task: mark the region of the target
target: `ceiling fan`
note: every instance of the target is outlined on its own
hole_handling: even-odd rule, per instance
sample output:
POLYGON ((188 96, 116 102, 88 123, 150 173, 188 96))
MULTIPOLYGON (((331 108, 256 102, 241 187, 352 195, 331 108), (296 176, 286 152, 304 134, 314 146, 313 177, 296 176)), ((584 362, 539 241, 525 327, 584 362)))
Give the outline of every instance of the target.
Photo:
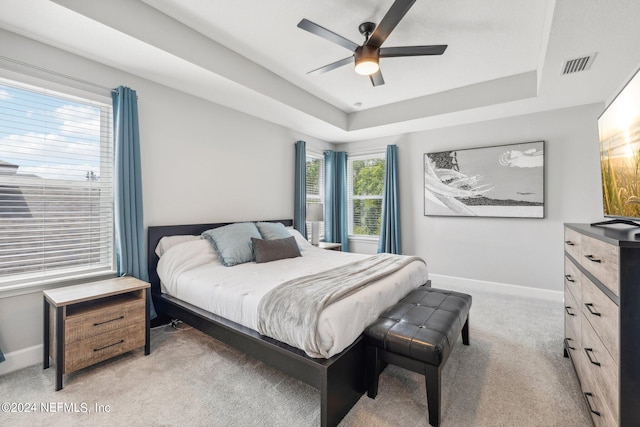
POLYGON ((322 74, 353 62, 355 63, 355 71, 360 74, 369 76, 373 86, 383 85, 384 81, 379 66, 379 58, 433 55, 442 55, 446 49, 447 45, 409 46, 393 47, 380 47, 412 6, 416 0, 396 0, 376 28, 375 23, 367 22, 360 24, 359 31, 366 38, 362 46, 358 45, 350 40, 306 19, 302 19, 297 26, 302 29, 346 48, 353 52, 351 56, 311 71, 306 74, 322 74))

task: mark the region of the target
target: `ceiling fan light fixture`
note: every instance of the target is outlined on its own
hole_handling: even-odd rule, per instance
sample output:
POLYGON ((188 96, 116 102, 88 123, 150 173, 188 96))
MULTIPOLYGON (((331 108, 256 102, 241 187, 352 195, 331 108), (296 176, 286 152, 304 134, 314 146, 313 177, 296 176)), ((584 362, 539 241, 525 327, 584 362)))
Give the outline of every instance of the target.
POLYGON ((372 60, 366 59, 361 61, 355 65, 355 70, 358 74, 367 76, 373 74, 379 70, 379 64, 372 60))
POLYGON ((379 70, 379 49, 372 46, 365 45, 357 48, 354 55, 355 57, 355 69, 356 73, 363 75, 371 75, 375 73, 379 70))

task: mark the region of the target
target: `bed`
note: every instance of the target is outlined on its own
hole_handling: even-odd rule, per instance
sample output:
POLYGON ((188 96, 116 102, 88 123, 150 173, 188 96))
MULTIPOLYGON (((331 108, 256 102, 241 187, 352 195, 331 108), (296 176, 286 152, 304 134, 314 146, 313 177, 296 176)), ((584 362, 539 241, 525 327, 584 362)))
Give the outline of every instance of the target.
MULTIPOLYGON (((243 291, 241 300, 249 300, 248 308, 226 312, 215 304, 222 297, 220 291, 213 295, 202 294, 202 286, 194 289, 187 286, 198 277, 220 271, 222 276, 230 272, 254 271, 247 269, 262 268, 257 275, 262 278, 260 285, 269 281, 264 271, 274 270, 275 263, 236 268, 218 267, 202 265, 187 274, 178 275, 184 279, 175 283, 172 277, 166 271, 170 252, 166 252, 160 265, 160 271, 163 276, 162 284, 158 272, 159 258, 155 250, 164 236, 179 236, 198 235, 207 230, 216 229, 234 223, 216 223, 152 227, 148 228, 148 254, 149 274, 156 311, 161 315, 179 319, 271 366, 318 389, 321 395, 321 426, 336 426, 366 390, 364 366, 365 350, 361 332, 364 327, 339 327, 329 325, 327 329, 347 330, 347 337, 332 336, 324 340, 330 344, 326 350, 306 351, 260 333, 256 331, 254 309, 255 301, 251 304, 253 294, 261 292, 259 288, 250 283, 248 290, 243 291)), ((403 296, 412 289, 426 282, 426 266, 423 272, 414 273, 411 284, 401 284, 401 288, 393 291, 392 295, 382 299, 377 304, 391 305, 403 296)), ((287 262, 296 265, 304 261, 312 261, 324 251, 316 248, 304 248, 301 257, 287 262)), ((291 227, 292 220, 268 221, 291 227)), ((172 249, 172 257, 183 250, 177 247, 172 249)), ((327 250, 326 258, 342 256, 336 253, 329 255, 327 250)), ((182 244, 185 250, 194 244, 182 244)), ((348 296, 353 300, 363 298, 354 296, 348 296)), ((186 253, 183 257, 192 258, 186 253)), ((240 286, 233 284, 231 288, 240 286)))

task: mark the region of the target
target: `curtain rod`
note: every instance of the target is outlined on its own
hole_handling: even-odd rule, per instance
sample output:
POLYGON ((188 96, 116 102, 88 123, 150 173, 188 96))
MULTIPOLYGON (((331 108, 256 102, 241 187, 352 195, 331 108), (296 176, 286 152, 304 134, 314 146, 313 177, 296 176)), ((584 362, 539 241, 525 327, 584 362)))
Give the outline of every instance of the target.
POLYGON ((104 90, 111 92, 115 92, 115 89, 109 88, 81 79, 65 74, 61 73, 38 66, 17 60, 3 56, 0 56, 0 59, 40 71, 53 75, 77 82, 98 88, 104 90))

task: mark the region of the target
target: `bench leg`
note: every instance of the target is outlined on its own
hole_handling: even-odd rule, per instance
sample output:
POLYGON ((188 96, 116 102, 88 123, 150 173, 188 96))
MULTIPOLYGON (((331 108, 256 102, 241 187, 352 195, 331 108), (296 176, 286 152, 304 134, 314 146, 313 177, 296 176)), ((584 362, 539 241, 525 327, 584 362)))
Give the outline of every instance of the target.
POLYGON ((441 372, 440 368, 425 363, 425 373, 426 389, 428 409, 428 418, 430 426, 439 427, 440 423, 441 390, 441 372))
POLYGON ((465 323, 462 329, 462 340, 464 345, 469 345, 469 315, 468 315, 465 323))
POLYGON ((375 346, 367 345, 366 354, 366 366, 367 388, 367 394, 369 398, 374 398, 377 396, 379 379, 380 369, 380 361, 378 355, 378 348, 375 346))

